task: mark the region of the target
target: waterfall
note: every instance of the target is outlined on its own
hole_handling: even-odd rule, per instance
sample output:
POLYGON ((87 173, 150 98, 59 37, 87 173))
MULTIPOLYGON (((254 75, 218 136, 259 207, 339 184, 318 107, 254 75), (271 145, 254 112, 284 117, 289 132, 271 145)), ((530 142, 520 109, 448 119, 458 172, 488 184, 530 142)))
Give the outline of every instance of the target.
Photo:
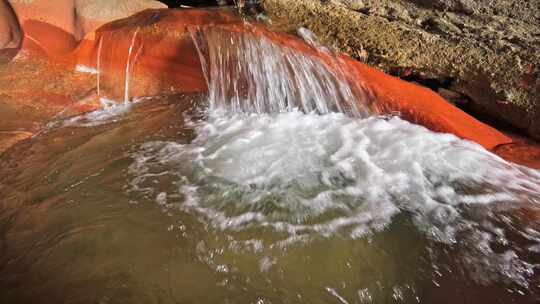
MULTIPOLYGON (((124 103, 127 104, 129 103, 129 89, 130 73, 132 72, 131 65, 132 67, 132 63, 131 61, 133 49, 140 27, 137 27, 133 34, 130 46, 128 50, 128 54, 126 63, 125 74, 124 96, 124 103)), ((142 44, 138 49, 135 56, 135 62, 142 48, 142 44)))
POLYGON ((210 107, 224 109, 231 112, 245 112, 264 113, 289 112, 298 109, 306 113, 313 112, 323 114, 333 112, 342 112, 355 117, 365 117, 369 112, 365 104, 368 92, 347 80, 352 78, 347 75, 347 68, 339 57, 332 54, 326 49, 313 46, 313 53, 323 56, 311 56, 290 47, 281 45, 262 35, 255 35, 251 33, 227 31, 213 27, 214 28, 191 28, 190 33, 199 53, 201 64, 208 86, 210 107))
POLYGON ((101 67, 101 57, 102 47, 104 38, 102 35, 99 39, 98 49, 97 54, 96 63, 97 71, 96 75, 97 79, 97 91, 98 99, 101 95, 101 91, 100 87, 101 83, 101 76, 102 72, 101 67))

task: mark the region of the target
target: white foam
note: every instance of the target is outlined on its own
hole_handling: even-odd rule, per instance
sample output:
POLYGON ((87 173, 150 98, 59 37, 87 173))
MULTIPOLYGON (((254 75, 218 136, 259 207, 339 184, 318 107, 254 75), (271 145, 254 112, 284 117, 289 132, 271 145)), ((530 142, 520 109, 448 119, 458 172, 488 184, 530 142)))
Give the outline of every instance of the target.
POLYGON ((306 29, 300 29, 299 33, 314 47, 314 51, 319 52, 325 60, 276 43, 269 39, 243 32, 239 33, 221 30, 211 26, 201 28, 191 28, 190 32, 200 57, 201 65, 208 87, 210 109, 225 109, 232 112, 269 113, 286 112, 299 108, 306 112, 315 111, 319 113, 342 112, 358 117, 365 117, 370 112, 367 104, 373 100, 371 92, 360 83, 348 81, 354 77, 349 70, 347 65, 339 56, 335 56, 326 48, 318 44, 314 35, 306 29))
MULTIPOLYGON (((133 154, 131 190, 144 194, 162 204, 164 197, 182 197, 175 203, 168 203, 196 216, 207 226, 231 234, 242 231, 256 237, 260 228, 269 229, 285 236, 276 238, 268 248, 287 248, 292 244, 309 242, 312 238, 337 236, 357 239, 386 228, 397 214, 404 212, 412 215, 418 229, 433 241, 453 244, 459 241, 462 264, 467 266, 473 279, 482 284, 500 280, 514 282, 526 288, 535 266, 521 259, 514 247, 499 253, 490 248, 492 243, 507 244, 504 231, 489 223, 490 206, 499 211, 539 204, 540 200, 540 175, 538 171, 511 164, 490 153, 477 144, 459 139, 452 135, 436 133, 397 118, 374 117, 358 120, 337 113, 322 115, 294 112, 275 114, 248 114, 228 115, 212 111, 205 122, 189 122, 198 135, 190 144, 184 145, 173 142, 148 142, 133 154), (464 217, 462 206, 478 206, 489 217, 479 221, 464 217)), ((533 241, 531 232, 522 232, 533 241)), ((231 237, 231 244, 237 242, 231 237)))
POLYGON ((440 238, 452 241, 452 225, 459 217, 457 206, 468 204, 478 204, 538 202, 540 179, 537 172, 508 163, 474 143, 461 140, 452 135, 435 133, 397 118, 383 119, 379 117, 357 120, 338 113, 323 115, 299 113, 226 115, 213 112, 205 122, 192 123, 198 135, 190 145, 182 145, 171 142, 155 142, 146 144, 135 156, 137 166, 132 166, 133 173, 138 175, 138 182, 144 181, 144 172, 157 165, 175 168, 171 173, 186 183, 178 190, 187 198, 183 208, 203 215, 204 219, 220 229, 240 230, 254 225, 272 227, 292 234, 314 232, 326 235, 343 232, 353 238, 361 237, 373 229, 383 229, 398 212, 405 211, 412 212, 421 223, 427 222, 438 231, 444 231, 440 238))
POLYGON ((99 74, 99 71, 96 69, 85 65, 79 64, 77 64, 75 68, 76 71, 84 73, 95 74, 99 74))
POLYGON ((106 124, 117 121, 121 119, 123 114, 127 113, 131 108, 132 104, 138 102, 136 101, 129 103, 123 103, 116 101, 104 98, 100 98, 101 108, 93 111, 69 118, 61 122, 63 126, 70 126, 91 127, 106 124))

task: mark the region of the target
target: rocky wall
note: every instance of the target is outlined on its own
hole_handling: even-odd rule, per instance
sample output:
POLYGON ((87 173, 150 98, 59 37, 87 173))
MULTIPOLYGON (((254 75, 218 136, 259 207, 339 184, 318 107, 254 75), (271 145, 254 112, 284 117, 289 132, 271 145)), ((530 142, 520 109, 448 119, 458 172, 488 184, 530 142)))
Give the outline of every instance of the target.
POLYGON ((313 31, 326 43, 334 46, 358 59, 399 76, 411 76, 415 79, 433 79, 468 99, 471 110, 496 118, 524 131, 536 139, 540 139, 540 57, 537 52, 540 47, 540 1, 478 0, 324 0, 262 0, 260 4, 275 26, 306 27, 313 31))

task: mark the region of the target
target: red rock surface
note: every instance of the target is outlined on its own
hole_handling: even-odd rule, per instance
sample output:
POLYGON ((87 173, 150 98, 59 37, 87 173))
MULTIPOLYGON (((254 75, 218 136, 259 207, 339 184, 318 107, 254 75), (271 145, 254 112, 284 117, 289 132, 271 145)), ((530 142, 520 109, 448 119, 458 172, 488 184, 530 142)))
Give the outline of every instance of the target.
MULTIPOLYGON (((27 46, 36 50, 41 49, 50 58, 67 63, 73 67, 74 63, 97 67, 100 57, 101 79, 102 89, 116 99, 122 98, 123 94, 129 49, 132 48, 131 62, 133 67, 130 73, 130 91, 132 95, 149 95, 185 92, 199 92, 207 90, 200 64, 199 57, 188 30, 193 27, 212 27, 227 31, 247 33, 258 37, 265 37, 279 44, 327 62, 331 66, 331 59, 329 54, 322 52, 294 36, 288 34, 273 32, 261 25, 244 22, 231 11, 190 9, 191 10, 148 10, 127 18, 104 25, 93 35, 87 36, 72 53, 65 52, 75 46, 65 31, 31 22, 27 24, 33 33, 46 32, 48 37, 32 45, 28 42, 27 46)), ((421 124, 435 131, 452 133, 460 137, 474 141, 491 150, 514 143, 513 139, 493 128, 479 121, 447 102, 436 93, 426 88, 400 80, 343 55, 339 55, 346 64, 352 78, 362 87, 369 91, 372 97, 372 108, 380 113, 399 112, 402 117, 415 123, 421 124)), ((514 150, 507 148, 500 154, 507 158, 536 167, 540 167, 540 160, 526 161, 512 155, 522 150, 514 150)))
POLYGON ((72 51, 78 45, 73 35, 65 31, 61 28, 42 21, 30 20, 26 20, 24 24, 25 36, 23 47, 28 50, 36 51, 47 55, 51 57, 59 57, 64 56, 72 51))
POLYGON ((0 57, 2 57, 2 54, 9 53, 14 53, 8 50, 19 48, 22 40, 22 36, 21 29, 18 22, 16 15, 9 3, 5 0, 0 0, 0 57))
MULTIPOLYGON (((112 23, 100 28, 93 42, 87 42, 77 50, 78 59, 94 67, 100 38, 105 46, 102 51, 102 67, 106 67, 104 74, 112 78, 116 77, 116 87, 121 87, 128 52, 134 33, 138 31, 134 46, 136 50, 143 48, 136 57, 137 62, 133 78, 139 78, 139 85, 133 88, 137 95, 154 94, 165 87, 171 87, 176 91, 190 92, 204 90, 205 84, 197 53, 187 29, 194 26, 219 28, 236 32, 246 32, 252 35, 264 37, 282 45, 292 48, 309 56, 317 57, 326 62, 331 62, 331 55, 321 52, 294 36, 272 32, 259 25, 249 25, 239 20, 231 13, 220 11, 187 10, 149 11, 138 14, 132 18, 112 23), (159 80, 163 88, 149 87, 136 75, 145 75, 159 80)), ((451 133, 476 142, 489 149, 512 142, 510 138, 495 129, 480 122, 447 102, 431 90, 395 78, 343 55, 343 58, 355 79, 375 96, 374 108, 381 113, 397 112, 410 121, 424 125, 432 130, 451 133)))

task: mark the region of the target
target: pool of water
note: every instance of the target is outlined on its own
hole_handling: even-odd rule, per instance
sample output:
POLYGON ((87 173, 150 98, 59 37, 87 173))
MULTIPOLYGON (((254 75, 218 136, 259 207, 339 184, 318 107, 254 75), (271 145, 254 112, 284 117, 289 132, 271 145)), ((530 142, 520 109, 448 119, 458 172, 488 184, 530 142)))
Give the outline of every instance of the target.
POLYGON ((231 114, 205 109, 206 95, 179 95, 141 99, 132 104, 73 117, 59 117, 30 139, 13 146, 0 156, 0 303, 537 303, 540 299, 538 268, 540 261, 540 172, 508 163, 476 145, 446 134, 438 134, 395 117, 376 116, 357 120, 338 113, 319 114, 294 111, 274 114, 231 114))

